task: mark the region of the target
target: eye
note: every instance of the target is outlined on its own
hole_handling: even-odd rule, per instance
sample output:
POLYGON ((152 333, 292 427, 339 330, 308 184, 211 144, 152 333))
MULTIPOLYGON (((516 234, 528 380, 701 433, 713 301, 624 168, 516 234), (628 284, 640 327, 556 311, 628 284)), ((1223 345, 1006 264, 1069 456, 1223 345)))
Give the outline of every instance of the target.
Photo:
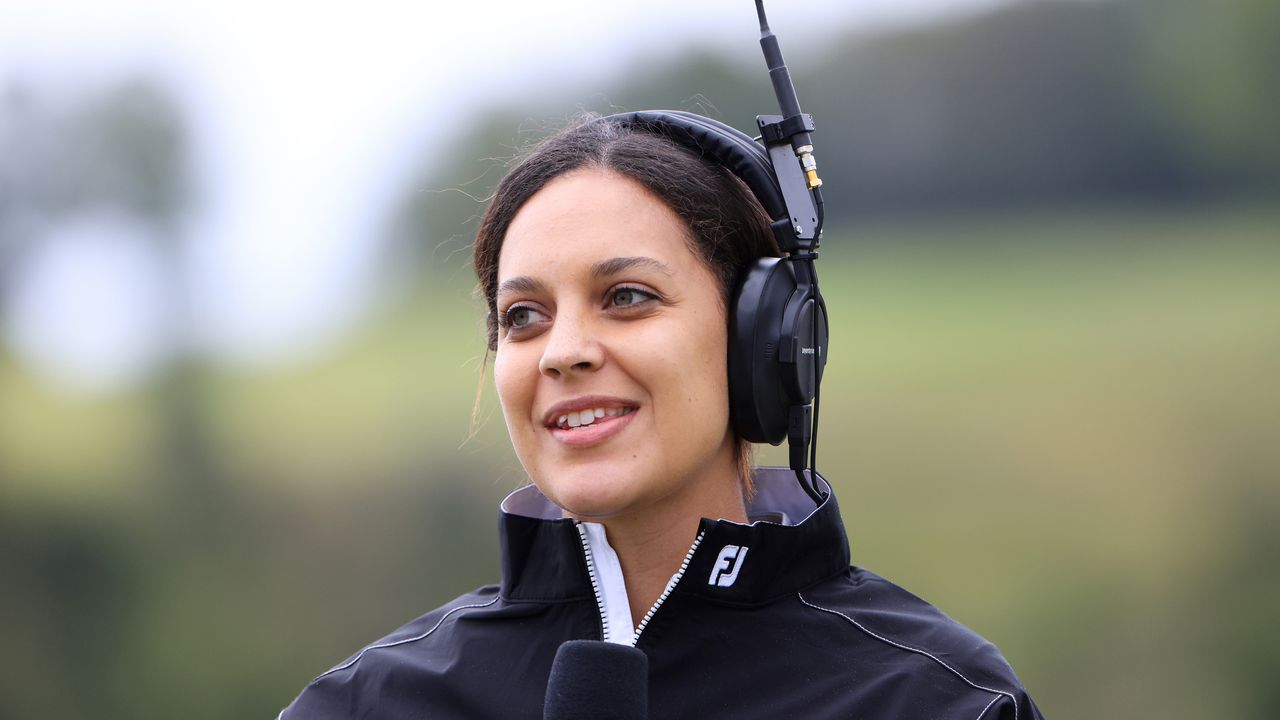
POLYGON ((530 307, 521 305, 510 307, 502 316, 503 321, 502 326, 509 329, 517 330, 521 329, 540 321, 546 319, 546 315, 530 307))
POLYGON ((618 308, 625 308, 635 306, 650 300, 657 299, 657 295, 651 292, 633 287, 625 286, 614 289, 609 299, 610 306, 618 308))

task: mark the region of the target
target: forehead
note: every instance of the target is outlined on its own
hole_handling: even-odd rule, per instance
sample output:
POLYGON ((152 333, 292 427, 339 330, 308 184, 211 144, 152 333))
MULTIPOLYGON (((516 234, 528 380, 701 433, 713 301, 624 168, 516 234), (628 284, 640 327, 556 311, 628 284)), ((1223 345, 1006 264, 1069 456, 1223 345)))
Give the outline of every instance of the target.
POLYGON ((499 257, 498 281, 515 276, 532 276, 552 279, 571 276, 604 261, 621 256, 650 257, 659 260, 677 272, 706 270, 690 248, 689 232, 683 220, 667 205, 638 182, 604 169, 584 168, 568 173, 553 180, 532 196, 515 215, 507 231, 499 257))

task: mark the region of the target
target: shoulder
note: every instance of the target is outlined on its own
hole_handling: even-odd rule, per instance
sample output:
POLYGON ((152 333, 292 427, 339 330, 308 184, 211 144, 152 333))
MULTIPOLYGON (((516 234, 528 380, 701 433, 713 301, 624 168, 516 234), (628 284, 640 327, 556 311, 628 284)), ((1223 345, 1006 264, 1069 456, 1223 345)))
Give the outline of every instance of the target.
POLYGON ((825 616, 835 632, 876 654, 896 674, 903 674, 940 688, 947 688, 946 696, 983 709, 976 717, 1030 719, 1041 717, 1019 679, 997 647, 916 595, 872 572, 854 566, 847 575, 798 594, 798 598, 807 611, 825 616))
POLYGON ((420 675, 455 651, 458 640, 456 630, 459 620, 499 605, 500 599, 497 586, 486 586, 461 596, 415 619, 376 641, 367 645, 334 667, 315 678, 290 705, 279 714, 279 720, 366 717, 366 710, 375 699, 383 706, 389 698, 381 693, 382 686, 407 671, 420 675))

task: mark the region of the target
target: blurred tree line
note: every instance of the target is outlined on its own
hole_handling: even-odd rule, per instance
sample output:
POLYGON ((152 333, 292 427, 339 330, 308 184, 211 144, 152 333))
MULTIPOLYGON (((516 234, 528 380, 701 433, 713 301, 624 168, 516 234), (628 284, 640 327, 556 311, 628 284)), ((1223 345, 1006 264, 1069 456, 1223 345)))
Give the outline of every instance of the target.
POLYGON ((180 218, 192 199, 184 119, 175 100, 162 88, 142 78, 61 98, 18 80, 0 89, 0 238, 0 298, 4 297, 10 277, 49 226, 77 216, 104 211, 126 214, 159 230, 165 254, 175 252, 180 218))
MULTIPOLYGON (((815 116, 820 167, 827 182, 827 214, 832 225, 860 218, 951 210, 1208 202, 1244 196, 1273 197, 1280 188, 1280 43, 1280 5, 1269 0, 1125 0, 1109 2, 1060 1, 1023 3, 958 22, 882 34, 825 37, 813 47, 801 47, 801 37, 781 37, 803 107, 815 116)), ((473 236, 481 202, 517 151, 568 121, 566 106, 599 113, 655 108, 692 109, 750 131, 755 115, 778 112, 759 54, 733 55, 696 54, 631 68, 627 81, 586 102, 578 88, 565 93, 518 99, 482 117, 464 140, 444 146, 452 155, 427 154, 421 181, 407 199, 397 235, 401 242, 436 260, 473 236)))
MULTIPOLYGON (((0 297, 48 225, 103 207, 148 224, 170 266, 172 362, 152 388, 94 415, 77 437, 56 413, 45 426, 0 346, 0 613, 7 642, 0 652, 0 718, 184 718, 271 717, 313 675, 391 627, 470 586, 495 579, 494 552, 492 496, 504 490, 492 478, 513 475, 508 454, 490 445, 459 452, 454 435, 438 437, 444 408, 469 407, 470 386, 408 389, 426 369, 457 368, 456 348, 423 331, 419 310, 391 310, 380 328, 354 341, 355 369, 310 368, 302 379, 231 380, 187 351, 183 328, 191 321, 181 257, 181 218, 197 201, 181 108, 159 85, 138 80, 60 104, 16 85, 0 94, 0 297), (129 489, 112 494, 22 495, 5 487, 27 469, 1 443, 27 427, 44 427, 45 456, 90 456, 72 482, 129 489), (370 419, 371 399, 406 396, 394 418, 370 419), (130 442, 96 455, 86 440, 115 435, 134 427, 130 442)), ((832 228, 872 218, 1045 207, 1206 203, 1243 198, 1273 199, 1280 186, 1280 42, 1280 5, 1270 0, 1127 0, 1115 2, 1026 2, 960 21, 871 35, 822 36, 811 49, 782 36, 802 103, 816 118, 832 228)), ((660 107, 693 109, 744 127, 774 104, 758 53, 694 54, 635 69, 603 97, 576 88, 557 97, 519 98, 483 115, 466 140, 424 150, 423 169, 388 228, 389 267, 411 268, 413 282, 471 283, 462 261, 484 198, 518 149, 565 121, 565 106, 598 111, 660 107)), ((1248 603, 1222 625, 1223 633, 1189 632, 1192 648, 1222 665, 1226 687, 1237 717, 1268 717, 1275 704, 1276 643, 1263 642, 1280 585, 1268 566, 1276 540, 1268 457, 1257 456, 1232 496, 1243 530, 1207 579, 1227 584, 1247 576, 1248 603)), ((1046 606, 1115 636, 1124 652, 1151 640, 1153 658, 1176 654, 1166 633, 1220 602, 1207 590, 1188 591, 1154 630, 1135 631, 1094 604, 1117 594, 1102 570, 1077 597, 1047 597, 1046 606)), ((1044 641, 1029 666, 1058 669, 1056 654, 1078 653, 1077 674, 1042 677, 1048 711, 1092 708, 1088 694, 1108 681, 1087 675, 1091 663, 1138 656, 1084 643, 1073 627, 1040 628, 1022 609, 1029 642, 1044 641)), ((432 295, 432 322, 473 309, 432 295)), ((45 471, 26 485, 68 482, 45 471)))

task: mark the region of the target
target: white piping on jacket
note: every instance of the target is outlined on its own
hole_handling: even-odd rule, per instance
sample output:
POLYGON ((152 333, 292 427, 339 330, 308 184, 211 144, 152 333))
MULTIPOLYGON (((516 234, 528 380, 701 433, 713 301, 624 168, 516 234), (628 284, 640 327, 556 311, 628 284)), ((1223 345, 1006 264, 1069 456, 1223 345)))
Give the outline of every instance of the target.
MULTIPOLYGON (((1007 697, 1013 702, 1014 710, 1014 720, 1018 717, 1017 701, 1013 694, 1007 691, 994 689, 980 685, 972 681, 953 667, 927 651, 907 646, 884 637, 873 632, 849 616, 842 612, 819 606, 809 602, 798 592, 797 598, 805 605, 814 609, 841 617, 869 636, 900 649, 925 656, 948 670, 969 685, 976 689, 995 694, 997 699, 1001 696, 1007 697)), ((989 709, 990 704, 980 713, 979 718, 989 709)))
MULTIPOLYGON (((993 698, 980 712, 975 720, 980 720, 995 703, 1004 696, 1000 694, 996 694, 993 698)), ((1015 703, 1015 717, 1016 715, 1016 701, 1015 703)))
POLYGON ((500 596, 496 595, 490 602, 460 606, 454 608, 445 613, 431 629, 417 636, 391 642, 371 645, 363 649, 354 657, 348 661, 323 673, 315 678, 314 682, 330 674, 347 668, 355 664, 368 652, 372 650, 383 649, 418 641, 426 638, 436 631, 450 616, 459 611, 487 607, 496 603, 500 596))

